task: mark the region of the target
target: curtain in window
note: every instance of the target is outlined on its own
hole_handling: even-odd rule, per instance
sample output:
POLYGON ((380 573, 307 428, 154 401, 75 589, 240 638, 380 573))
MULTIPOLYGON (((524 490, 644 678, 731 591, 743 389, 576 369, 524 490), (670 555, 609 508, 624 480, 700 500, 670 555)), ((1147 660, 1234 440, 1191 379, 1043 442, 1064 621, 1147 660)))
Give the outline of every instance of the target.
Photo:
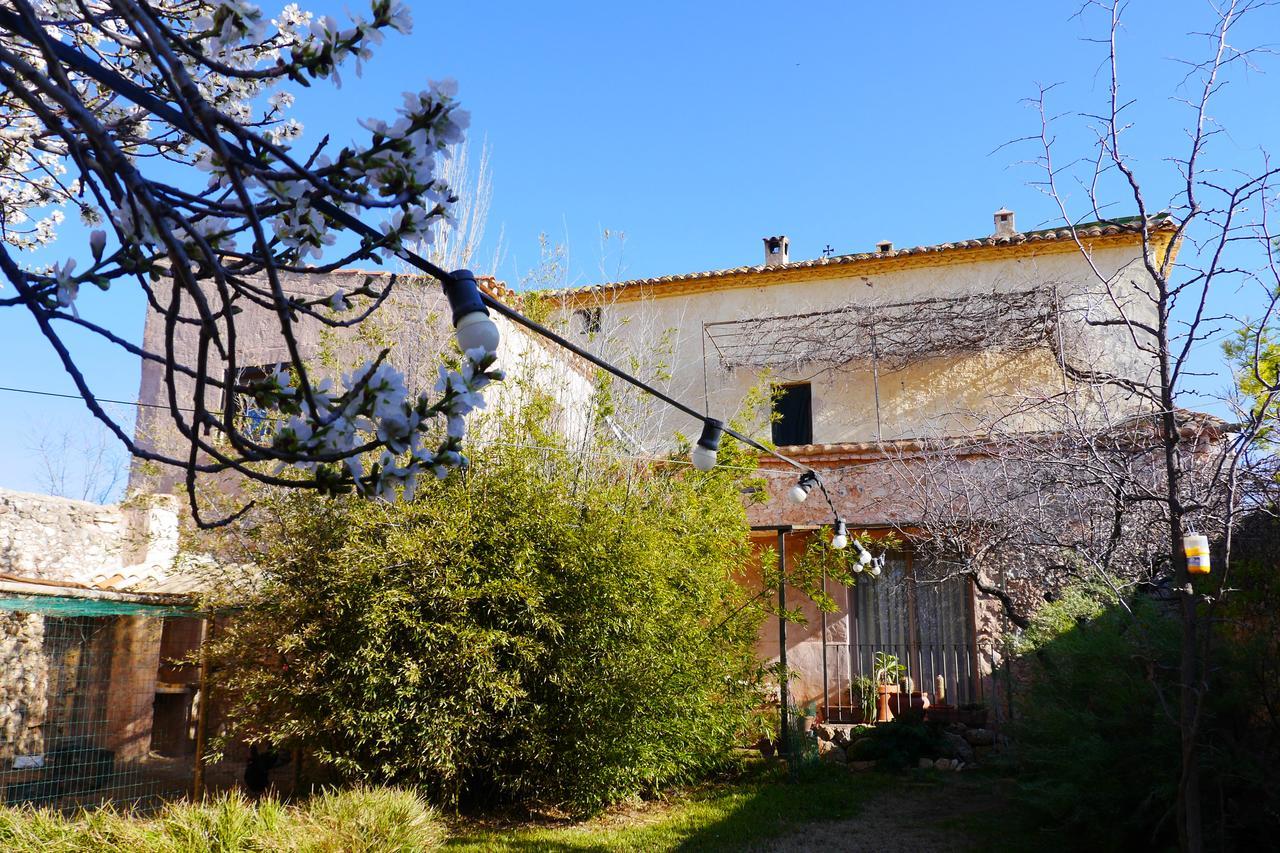
POLYGON ((850 590, 850 607, 853 617, 850 651, 852 672, 861 675, 872 675, 874 654, 880 650, 895 655, 906 668, 917 690, 926 691, 936 702, 936 678, 943 676, 949 703, 956 704, 972 701, 973 665, 969 591, 967 578, 950 578, 938 581, 915 575, 906 557, 890 556, 879 579, 866 578, 850 590))

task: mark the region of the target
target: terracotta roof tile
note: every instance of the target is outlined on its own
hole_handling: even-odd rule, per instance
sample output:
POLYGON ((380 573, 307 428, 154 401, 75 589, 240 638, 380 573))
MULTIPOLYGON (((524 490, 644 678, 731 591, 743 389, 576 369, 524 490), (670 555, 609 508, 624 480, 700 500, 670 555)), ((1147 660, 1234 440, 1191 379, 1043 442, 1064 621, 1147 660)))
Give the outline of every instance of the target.
MULTIPOLYGON (((892 249, 886 252, 866 252, 824 257, 772 266, 761 264, 629 280, 549 291, 546 295, 559 296, 595 291, 607 291, 642 286, 651 286, 727 276, 758 274, 831 266, 845 266, 873 260, 932 254, 986 247, 1007 246, 1068 241, 1074 239, 1071 228, 1058 228, 1017 233, 1012 235, 982 237, 944 243, 892 249)), ((1137 217, 1125 217, 1105 222, 1087 223, 1075 227, 1075 235, 1083 239, 1141 233, 1137 217)), ((1148 219, 1152 230, 1171 231, 1176 228, 1176 222, 1168 215, 1160 214, 1148 219)))

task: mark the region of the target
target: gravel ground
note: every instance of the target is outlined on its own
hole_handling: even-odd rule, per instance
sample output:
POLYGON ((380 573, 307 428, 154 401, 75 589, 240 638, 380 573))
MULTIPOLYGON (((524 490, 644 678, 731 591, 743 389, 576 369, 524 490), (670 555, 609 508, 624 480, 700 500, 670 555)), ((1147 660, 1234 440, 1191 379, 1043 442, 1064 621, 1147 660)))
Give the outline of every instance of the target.
POLYGON ((867 803, 859 815, 851 819, 809 824, 799 830, 771 841, 758 849, 772 853, 800 853, 804 851, 876 851, 882 853, 933 851, 971 851, 981 848, 980 843, 954 824, 973 813, 997 809, 1000 803, 991 780, 946 779, 938 784, 909 784, 895 787, 867 803))

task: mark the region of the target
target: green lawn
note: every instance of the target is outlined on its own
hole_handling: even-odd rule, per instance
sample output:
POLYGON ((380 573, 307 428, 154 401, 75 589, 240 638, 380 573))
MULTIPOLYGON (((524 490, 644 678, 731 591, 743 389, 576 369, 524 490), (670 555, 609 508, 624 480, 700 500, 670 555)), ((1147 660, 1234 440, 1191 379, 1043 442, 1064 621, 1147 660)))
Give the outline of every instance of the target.
POLYGON ((853 837, 877 838, 890 833, 900 849, 962 849, 1014 851, 1045 848, 1024 835, 1010 834, 1008 801, 998 790, 1009 782, 997 770, 959 774, 914 770, 896 773, 851 772, 842 766, 813 766, 792 777, 780 766, 749 758, 734 776, 671 794, 666 800, 620 807, 587 821, 502 821, 495 818, 443 817, 412 791, 378 788, 327 793, 286 805, 270 799, 251 803, 238 796, 219 797, 199 805, 177 802, 150 816, 107 810, 64 816, 33 809, 0 808, 0 851, 76 853, 265 853, 369 853, 430 851, 443 847, 458 851, 642 851, 743 850, 785 834, 787 849, 840 849, 853 837))
POLYGON ((783 770, 756 765, 734 780, 686 791, 666 802, 610 814, 581 823, 541 826, 497 826, 478 828, 474 823, 459 821, 452 824, 446 848, 462 851, 740 850, 754 842, 776 836, 810 822, 844 819, 854 816, 869 798, 899 783, 894 776, 876 773, 850 773, 846 768, 821 766, 808 769, 792 781, 783 770))

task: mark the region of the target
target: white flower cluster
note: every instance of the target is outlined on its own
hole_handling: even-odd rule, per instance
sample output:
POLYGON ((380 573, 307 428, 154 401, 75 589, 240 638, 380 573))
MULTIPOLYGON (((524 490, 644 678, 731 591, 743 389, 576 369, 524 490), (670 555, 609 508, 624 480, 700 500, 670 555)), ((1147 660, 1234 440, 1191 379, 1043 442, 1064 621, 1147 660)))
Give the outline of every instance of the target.
MULTIPOLYGON (((288 114, 294 97, 279 84, 325 78, 339 85, 342 65, 354 62, 357 75, 388 30, 406 34, 413 28, 410 6, 400 0, 372 0, 365 16, 353 15, 347 24, 288 5, 272 19, 246 0, 73 0, 33 0, 46 33, 97 61, 108 74, 92 79, 73 69, 66 75, 81 110, 51 96, 44 104, 24 100, 18 86, 0 93, 5 132, 0 137, 0 235, 9 245, 30 248, 51 240, 64 204, 77 203, 90 232, 91 263, 82 255, 30 273, 42 310, 75 314, 83 283, 106 289, 117 279, 136 280, 148 290, 164 279, 190 290, 183 317, 219 340, 233 339, 235 315, 248 306, 280 309, 281 323, 353 310, 359 298, 378 298, 365 288, 309 302, 289 297, 285 306, 259 281, 272 270, 291 270, 318 258, 325 268, 400 254, 407 245, 430 244, 437 223, 450 223, 454 192, 439 175, 437 159, 462 140, 471 118, 458 104, 454 80, 431 81, 424 91, 407 93, 393 120, 365 119, 366 139, 338 148, 295 155, 289 147, 302 129, 288 114), (370 225, 357 245, 339 249, 335 208, 370 225), (174 112, 159 110, 136 91, 152 92, 174 112), (111 75, 123 77, 129 85, 112 88, 111 75), (162 26, 137 25, 150 17, 162 26)), ((467 462, 460 451, 467 413, 484 405, 482 389, 502 376, 490 352, 472 350, 456 369, 444 369, 433 397, 409 395, 399 373, 380 361, 331 384, 299 389, 284 370, 251 389, 257 403, 288 419, 262 443, 263 429, 244 429, 232 438, 242 453, 227 464, 253 476, 264 457, 303 467, 321 489, 411 495, 422 470, 441 476, 467 462)), ((61 85, 39 67, 13 68, 38 92, 61 85)), ((0 30, 0 42, 22 57, 40 56, 20 34, 0 30)), ((150 355, 175 362, 167 378, 211 369, 205 362, 183 364, 168 350, 150 355)), ((192 449, 210 449, 195 437, 192 449)))
POLYGON ((388 363, 368 364, 343 376, 344 391, 338 393, 327 380, 313 389, 314 407, 291 384, 287 373, 280 371, 256 384, 252 392, 258 401, 295 414, 280 425, 272 440, 273 450, 305 459, 292 463, 338 492, 351 484, 362 493, 386 499, 412 499, 418 476, 426 470, 443 479, 451 469, 467 467, 462 450, 466 414, 485 406, 483 389, 504 376, 495 366, 496 354, 477 348, 465 353, 460 369, 441 367, 434 404, 425 394, 413 398, 406 389, 402 374, 388 363), (361 449, 376 441, 382 448, 368 470, 361 449), (440 417, 447 419, 443 436, 432 428, 440 417), (341 466, 319 460, 342 458, 341 466))

